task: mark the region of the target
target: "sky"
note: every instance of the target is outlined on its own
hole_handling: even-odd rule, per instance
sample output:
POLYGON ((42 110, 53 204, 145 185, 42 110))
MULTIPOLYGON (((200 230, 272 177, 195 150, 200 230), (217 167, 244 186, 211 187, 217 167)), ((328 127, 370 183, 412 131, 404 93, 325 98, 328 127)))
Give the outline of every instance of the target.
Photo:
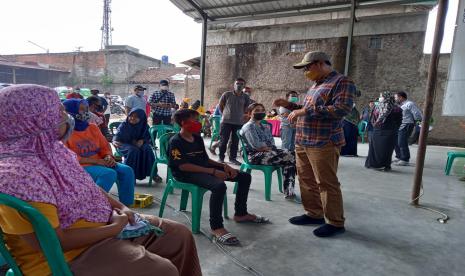
MULTIPOLYGON (((28 42, 31 41, 47 49, 51 52, 73 52, 78 46, 83 51, 99 50, 101 43, 101 31, 103 11, 103 0, 0 0, 0 35, 0 54, 43 53, 42 49, 28 42)), ((139 49, 141 53, 158 59, 163 55, 168 55, 170 63, 178 63, 200 55, 201 35, 201 25, 183 13, 168 0, 112 0, 111 5, 112 9, 113 45, 129 45, 139 49)))
MULTIPOLYGON (((99 50, 101 42, 101 32, 103 9, 103 0, 0 0, 0 32, 1 36, 0 45, 0 55, 5 54, 44 53, 42 49, 28 42, 31 41, 47 49, 51 52, 73 52, 78 46, 83 51, 99 50)), ((177 64, 194 57, 200 56, 201 34, 201 24, 194 22, 193 19, 184 14, 168 0, 112 0, 112 11, 113 45, 129 45, 139 49, 141 53, 161 60, 161 55, 169 55, 169 62, 177 64)), ((443 52, 450 52, 457 11, 458 0, 450 0, 450 7, 447 21, 445 38, 442 48, 443 52)), ((425 53, 430 49, 434 28, 435 11, 431 11, 425 45, 425 53)))

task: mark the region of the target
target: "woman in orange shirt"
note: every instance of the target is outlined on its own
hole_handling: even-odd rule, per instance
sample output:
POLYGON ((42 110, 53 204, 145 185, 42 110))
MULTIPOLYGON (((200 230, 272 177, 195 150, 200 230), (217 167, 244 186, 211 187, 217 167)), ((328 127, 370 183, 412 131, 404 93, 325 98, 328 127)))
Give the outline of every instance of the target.
POLYGON ((90 118, 87 101, 80 99, 72 99, 62 102, 66 110, 75 120, 75 126, 73 131, 65 145, 76 153, 79 162, 91 176, 98 186, 109 192, 114 183, 118 180, 117 182, 119 198, 122 203, 126 205, 133 205, 134 197, 135 176, 132 168, 126 165, 115 162, 111 152, 110 146, 106 139, 101 132, 97 125, 88 122, 90 118))
MULTIPOLYGON (((175 222, 155 217, 136 214, 120 202, 112 198, 96 185, 79 164, 74 153, 67 149, 60 140, 66 140, 73 129, 73 118, 66 113, 55 91, 46 87, 35 85, 14 85, 0 91, 0 105, 2 109, 0 116, 0 193, 7 194, 28 202, 46 217, 54 229, 59 240, 66 260, 73 275, 129 275, 200 276, 201 272, 194 241, 191 232, 184 226, 175 222), (151 232, 129 239, 119 236, 128 223, 134 223, 137 217, 141 217, 152 225, 160 228, 165 233, 161 235, 151 232)), ((50 275, 50 271, 30 223, 18 211, 0 204, 0 226, 5 238, 5 242, 24 275, 50 275)))

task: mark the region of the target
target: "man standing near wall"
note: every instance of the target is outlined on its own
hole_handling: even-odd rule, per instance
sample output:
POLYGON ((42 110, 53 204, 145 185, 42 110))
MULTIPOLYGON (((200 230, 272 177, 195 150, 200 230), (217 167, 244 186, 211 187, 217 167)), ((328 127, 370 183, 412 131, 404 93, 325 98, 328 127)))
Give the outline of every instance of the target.
POLYGON ((133 89, 133 94, 128 97, 125 102, 125 109, 126 115, 128 115, 132 109, 141 109, 145 111, 146 105, 146 101, 144 97, 144 95, 146 88, 140 85, 138 85, 133 89))
POLYGON ((346 77, 333 70, 331 64, 329 56, 323 52, 308 52, 300 63, 294 65, 294 69, 304 69, 305 76, 310 80, 315 82, 307 93, 303 106, 281 99, 276 100, 274 104, 292 110, 288 117, 291 122, 297 121, 296 128, 296 159, 303 206, 307 213, 300 216, 292 217, 289 222, 296 225, 322 225, 313 231, 314 235, 321 237, 328 237, 345 232, 344 224, 343 199, 337 175, 338 162, 340 154, 340 149, 345 143, 343 131, 341 126, 343 117, 351 111, 356 91, 354 83, 346 77))
POLYGON ((395 150, 397 161, 394 161, 394 165, 403 166, 409 165, 410 155, 408 144, 408 140, 414 129, 417 122, 421 122, 422 118, 422 114, 420 110, 415 103, 407 99, 407 95, 406 92, 400 91, 395 94, 395 99, 397 103, 401 106, 403 114, 402 122, 398 132, 398 140, 396 145, 395 150))
POLYGON ((162 80, 159 82, 160 88, 157 92, 156 90, 152 95, 149 100, 151 107, 153 110, 153 124, 156 125, 160 124, 171 125, 172 115, 172 110, 176 105, 175 95, 169 91, 169 82, 166 80, 162 80))
POLYGON ((237 130, 241 129, 241 128, 244 123, 244 117, 248 107, 250 104, 250 100, 249 96, 242 92, 245 87, 245 80, 241 78, 237 78, 234 84, 234 91, 225 92, 221 97, 219 103, 219 108, 222 113, 222 119, 220 129, 220 145, 219 162, 224 163, 225 154, 230 137, 232 141, 230 146, 229 159, 230 163, 236 165, 241 165, 241 163, 236 160, 239 140, 236 134, 237 130))

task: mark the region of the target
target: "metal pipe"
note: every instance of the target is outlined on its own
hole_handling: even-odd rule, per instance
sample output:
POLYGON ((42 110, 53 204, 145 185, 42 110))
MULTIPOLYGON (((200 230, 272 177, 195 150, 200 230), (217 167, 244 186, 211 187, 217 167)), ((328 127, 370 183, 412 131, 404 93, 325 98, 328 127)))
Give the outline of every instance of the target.
POLYGON ((413 205, 418 205, 421 187, 427 143, 429 124, 432 115, 437 82, 437 71, 440 53, 440 50, 444 34, 444 29, 448 5, 448 0, 439 0, 432 51, 430 61, 425 98, 424 117, 422 121, 418 147, 414 180, 411 198, 413 205))
POLYGON ((12 78, 13 84, 16 84, 17 83, 16 78, 16 68, 12 68, 12 78))
POLYGON ((200 68, 201 72, 200 79, 201 84, 200 85, 200 98, 201 103, 202 107, 204 104, 204 100, 205 82, 205 73, 206 57, 207 31, 208 19, 206 15, 203 15, 202 31, 202 35, 201 56, 201 61, 200 68))
POLYGON ((351 0, 351 9, 349 27, 348 34, 348 38, 346 51, 346 55, 344 73, 345 76, 348 76, 350 64, 351 54, 353 35, 354 26, 355 20, 355 14, 356 0, 351 0))

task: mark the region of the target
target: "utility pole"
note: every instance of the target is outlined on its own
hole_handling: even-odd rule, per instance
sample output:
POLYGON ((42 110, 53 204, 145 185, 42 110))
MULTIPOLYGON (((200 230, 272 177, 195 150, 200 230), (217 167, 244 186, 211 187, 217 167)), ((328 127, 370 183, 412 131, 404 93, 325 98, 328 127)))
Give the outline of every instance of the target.
POLYGON ((103 15, 103 23, 101 28, 102 32, 101 43, 101 49, 105 49, 106 47, 107 46, 112 44, 112 33, 113 29, 111 26, 111 9, 110 4, 111 6, 111 0, 103 0, 104 4, 103 15))

